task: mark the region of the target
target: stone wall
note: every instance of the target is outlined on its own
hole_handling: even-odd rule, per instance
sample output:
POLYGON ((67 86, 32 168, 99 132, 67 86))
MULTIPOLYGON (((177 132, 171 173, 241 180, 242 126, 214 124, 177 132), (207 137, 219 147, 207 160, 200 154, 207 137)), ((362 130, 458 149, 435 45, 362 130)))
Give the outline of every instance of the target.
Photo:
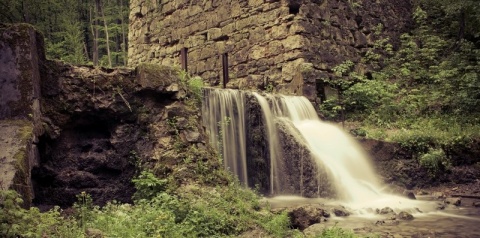
MULTIPOLYGON (((230 88, 255 88, 289 94, 304 95, 313 101, 316 97, 316 83, 330 77, 332 68, 347 59, 358 62, 367 49, 373 46, 376 39, 386 37, 394 39, 407 28, 411 12, 410 0, 397 1, 393 0, 379 1, 367 0, 363 1, 331 0, 221 0, 168 0, 164 1, 146 0, 131 0, 129 43, 129 66, 135 66, 142 62, 170 65, 180 65, 180 49, 188 48, 188 71, 205 79, 213 85, 219 85, 222 81, 222 64, 221 55, 227 53, 229 58, 230 88), (383 24, 383 30, 380 35, 374 34, 379 24, 383 24)), ((357 70, 363 72, 369 70, 360 66, 357 70)))

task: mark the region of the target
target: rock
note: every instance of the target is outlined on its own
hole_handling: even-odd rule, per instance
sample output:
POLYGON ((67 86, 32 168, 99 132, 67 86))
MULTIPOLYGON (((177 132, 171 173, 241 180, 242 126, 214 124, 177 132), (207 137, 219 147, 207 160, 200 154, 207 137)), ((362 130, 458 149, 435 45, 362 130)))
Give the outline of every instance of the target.
POLYGON ((200 133, 197 131, 186 131, 185 133, 185 137, 187 141, 192 143, 195 142, 199 142, 200 137, 200 133))
POLYGON ((184 117, 180 117, 176 119, 175 125, 177 129, 182 129, 180 130, 186 129, 186 128, 188 124, 188 120, 184 117))
POLYGON ((140 64, 136 69, 136 92, 149 91, 153 91, 157 93, 163 94, 167 94, 171 95, 179 92, 180 88, 178 82, 178 78, 171 76, 178 74, 173 68, 165 66, 160 65, 148 64, 140 64))
POLYGON ((177 91, 173 97, 173 99, 180 100, 185 99, 187 94, 185 90, 181 89, 177 91))
POLYGON ((426 191, 423 191, 423 190, 419 192, 419 195, 427 195, 430 194, 426 191))
POLYGON ((413 215, 410 214, 410 213, 403 211, 401 211, 401 212, 397 214, 396 218, 400 220, 412 220, 414 219, 413 215))
POLYGON ((478 202, 474 202, 473 201, 472 206, 476 207, 480 207, 480 202, 476 201, 478 202))
POLYGON ((461 204, 461 198, 456 198, 448 197, 450 198, 446 198, 445 203, 448 204, 454 205, 456 206, 460 206, 461 204))
POLYGON ((373 224, 377 225, 390 226, 398 225, 400 222, 397 220, 379 220, 381 221, 377 221, 373 224))
POLYGON ((446 198, 446 195, 444 193, 440 192, 434 192, 433 194, 432 192, 432 197, 436 198, 437 199, 442 199, 446 198))
POLYGON ((324 210, 323 212, 323 216, 326 218, 329 218, 331 215, 328 211, 324 210))
POLYGON ((416 197, 413 191, 409 190, 405 190, 403 193, 404 196, 410 199, 415 200, 416 200, 416 197))
POLYGON ((332 209, 332 214, 333 212, 336 216, 341 217, 349 216, 351 214, 343 207, 337 207, 332 209))
POLYGON ((443 203, 437 203, 437 205, 436 209, 439 210, 444 210, 446 207, 447 206, 443 203))
POLYGON ((375 211, 379 214, 385 215, 386 214, 395 214, 395 212, 389 207, 384 207, 386 208, 382 208, 381 210, 378 209, 375 211))
POLYGON ((324 215, 324 210, 318 206, 310 205, 304 205, 306 206, 302 206, 296 207, 292 209, 287 213, 290 218, 292 228, 296 229, 303 230, 315 223, 320 223, 324 215))

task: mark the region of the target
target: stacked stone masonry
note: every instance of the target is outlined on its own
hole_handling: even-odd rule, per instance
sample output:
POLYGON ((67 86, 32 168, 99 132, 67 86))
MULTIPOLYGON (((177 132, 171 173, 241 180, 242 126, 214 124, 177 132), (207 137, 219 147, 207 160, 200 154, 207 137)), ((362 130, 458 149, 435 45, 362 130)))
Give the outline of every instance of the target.
MULTIPOLYGON (((129 43, 129 65, 134 67, 142 63, 149 63, 169 65, 180 65, 180 50, 185 47, 188 51, 188 71, 192 74, 201 76, 212 85, 219 85, 222 81, 222 54, 227 53, 229 60, 228 68, 230 80, 226 87, 248 89, 267 89, 287 94, 304 95, 313 101, 317 96, 317 82, 331 78, 332 68, 348 59, 359 63, 361 58, 377 39, 389 37, 395 43, 395 39, 408 28, 411 11, 410 1, 404 0, 234 0, 131 0, 129 43), (375 34, 380 23, 384 27, 380 34, 375 34)), ((357 70, 361 72, 369 70, 358 63, 357 70)))

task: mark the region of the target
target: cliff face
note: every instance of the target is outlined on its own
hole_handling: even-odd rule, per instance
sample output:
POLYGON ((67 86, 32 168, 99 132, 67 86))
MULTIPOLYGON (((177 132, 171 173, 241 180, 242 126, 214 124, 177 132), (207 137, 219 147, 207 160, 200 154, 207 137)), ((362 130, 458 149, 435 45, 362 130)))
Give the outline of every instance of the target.
POLYGON ((0 189, 16 189, 25 199, 25 205, 29 206, 33 197, 31 181, 31 167, 38 163, 38 151, 37 146, 38 138, 43 132, 40 120, 40 83, 41 71, 39 67, 45 60, 43 45, 43 37, 30 26, 21 24, 17 25, 6 25, 0 24, 0 189))
MULTIPOLYGON (((266 89, 288 94, 304 95, 313 101, 317 96, 317 82, 321 82, 331 77, 332 68, 347 59, 357 62, 378 39, 391 38, 394 44, 400 33, 404 32, 408 26, 411 13, 411 5, 409 1, 388 1, 298 0, 260 0, 240 1, 236 0, 220 1, 205 1, 169 0, 165 1, 131 0, 129 43, 129 65, 134 66, 144 62, 167 65, 180 65, 180 50, 188 51, 187 56, 188 71, 207 80, 213 85, 218 85, 223 80, 221 55, 228 54, 230 81, 227 87, 234 88, 255 88, 266 89)), ((356 70, 365 74, 369 69, 360 64, 356 70)))
MULTIPOLYGON (((199 116, 192 106, 188 106, 184 83, 179 76, 179 72, 169 67, 143 65, 133 69, 108 69, 80 66, 73 66, 57 62, 49 62, 47 66, 47 76, 42 83, 42 100, 43 120, 46 133, 40 138, 39 149, 41 159, 38 166, 32 169, 32 178, 35 183, 35 203, 39 205, 52 205, 69 206, 76 201, 76 195, 82 192, 91 194, 95 204, 104 204, 108 201, 115 200, 122 202, 131 202, 131 198, 135 190, 131 180, 138 172, 146 169, 152 171, 161 177, 175 174, 181 169, 186 155, 182 149, 193 147, 197 148, 198 159, 216 158, 209 153, 198 122, 199 116)), ((189 178, 178 176, 178 184, 189 178)))

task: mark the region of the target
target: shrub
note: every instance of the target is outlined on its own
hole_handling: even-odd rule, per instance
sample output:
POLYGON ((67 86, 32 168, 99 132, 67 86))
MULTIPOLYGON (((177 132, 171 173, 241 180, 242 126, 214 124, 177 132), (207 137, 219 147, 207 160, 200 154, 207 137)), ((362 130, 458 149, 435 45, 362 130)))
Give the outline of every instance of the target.
POLYGON ((83 232, 78 226, 75 220, 68 218, 63 218, 60 213, 60 209, 57 207, 45 213, 40 212, 38 208, 34 207, 27 209, 22 208, 23 201, 18 193, 12 190, 0 190, 0 237, 23 237, 27 238, 32 237, 56 237, 75 238, 83 236, 83 232))
POLYGON ((419 161, 420 165, 428 170, 430 176, 434 177, 434 178, 438 176, 441 172, 445 172, 447 170, 451 167, 451 163, 447 156, 446 156, 444 151, 441 149, 430 149, 427 153, 423 154, 419 157, 419 161))

